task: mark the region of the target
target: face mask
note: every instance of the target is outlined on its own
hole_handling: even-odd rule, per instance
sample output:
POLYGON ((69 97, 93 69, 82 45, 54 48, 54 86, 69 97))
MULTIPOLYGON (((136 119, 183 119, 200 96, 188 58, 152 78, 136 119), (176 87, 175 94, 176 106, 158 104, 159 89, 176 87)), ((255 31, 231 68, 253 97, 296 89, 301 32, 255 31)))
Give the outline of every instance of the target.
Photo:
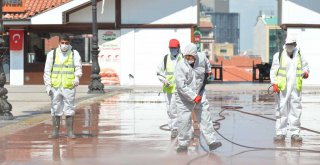
POLYGON ((69 45, 64 44, 60 44, 60 47, 61 51, 66 52, 68 50, 69 46, 69 45))
POLYGON ((175 56, 179 53, 179 49, 177 48, 170 48, 170 51, 171 55, 175 56))
POLYGON ((285 48, 288 53, 292 53, 293 52, 295 47, 291 45, 286 45, 285 48))
POLYGON ((194 64, 195 61, 193 60, 186 60, 188 64, 191 64, 189 65, 194 64))

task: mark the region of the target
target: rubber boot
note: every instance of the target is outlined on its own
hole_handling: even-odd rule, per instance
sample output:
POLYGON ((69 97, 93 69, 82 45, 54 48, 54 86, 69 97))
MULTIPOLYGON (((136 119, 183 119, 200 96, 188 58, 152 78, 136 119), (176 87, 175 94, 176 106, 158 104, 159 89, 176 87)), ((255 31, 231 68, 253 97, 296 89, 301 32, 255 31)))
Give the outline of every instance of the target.
POLYGON ((73 134, 73 126, 74 120, 74 116, 66 116, 66 123, 67 135, 65 135, 69 138, 72 138, 73 139, 77 137, 73 134))
POLYGON ((291 142, 298 143, 302 143, 302 139, 303 140, 301 136, 297 135, 292 135, 291 138, 291 142))
POLYGON ((214 142, 209 145, 209 150, 212 151, 220 147, 221 145, 222 147, 222 143, 220 142, 214 142))
POLYGON ((62 118, 59 116, 52 116, 52 131, 51 136, 50 134, 48 138, 50 139, 54 139, 59 137, 60 120, 62 118))
POLYGON ((175 129, 171 131, 171 138, 173 139, 177 137, 178 136, 178 132, 177 129, 175 129))
POLYGON ((188 151, 188 146, 181 146, 179 145, 177 149, 176 148, 177 153, 187 153, 188 151))

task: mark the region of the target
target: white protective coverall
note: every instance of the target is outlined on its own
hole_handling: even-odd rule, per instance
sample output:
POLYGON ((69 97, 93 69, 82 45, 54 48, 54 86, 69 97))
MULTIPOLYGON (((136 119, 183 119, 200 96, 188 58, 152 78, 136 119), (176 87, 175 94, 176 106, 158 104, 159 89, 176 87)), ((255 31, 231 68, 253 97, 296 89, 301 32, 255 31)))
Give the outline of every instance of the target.
POLYGON ((200 104, 195 104, 194 101, 195 98, 198 94, 202 86, 204 81, 205 75, 211 72, 211 67, 209 61, 203 53, 197 52, 197 47, 193 44, 189 44, 185 49, 184 55, 193 55, 196 59, 193 67, 188 64, 185 59, 178 62, 175 73, 177 90, 176 95, 176 102, 178 114, 178 130, 179 134, 178 139, 180 146, 188 146, 190 140, 192 136, 192 128, 191 130, 192 123, 191 116, 193 108, 197 118, 200 124, 200 130, 204 137, 208 145, 216 141, 216 138, 214 134, 214 130, 210 112, 209 109, 209 104, 206 98, 206 93, 204 89, 202 93, 202 98, 200 104))
MULTIPOLYGON (((55 88, 51 87, 51 82, 51 78, 50 77, 51 71, 53 64, 54 59, 53 58, 53 50, 51 50, 47 55, 45 67, 44 72, 44 83, 46 87, 46 89, 51 88, 52 93, 51 98, 51 115, 54 116, 62 116, 64 112, 65 116, 74 116, 75 112, 75 97, 76 89, 75 87, 71 89, 63 88, 64 87, 55 88)), ((82 75, 82 65, 81 58, 78 51, 74 50, 73 51, 74 62, 75 70, 75 81, 79 81, 82 75)), ((67 55, 69 51, 72 51, 72 47, 73 46, 69 45, 69 49, 68 51, 64 53, 59 49, 58 48, 60 55, 60 61, 64 61, 67 59, 67 55)))
MULTIPOLYGON (((168 117, 168 126, 171 131, 173 130, 177 130, 178 129, 177 122, 177 115, 176 102, 176 98, 174 92, 173 94, 169 93, 164 93, 164 97, 165 97, 167 111, 168 117)), ((160 82, 165 83, 166 79, 164 67, 164 57, 163 59, 159 65, 158 64, 157 72, 157 76, 160 81, 160 82)), ((172 55, 168 55, 167 60, 171 59, 172 62, 174 67, 176 66, 177 62, 178 55, 174 56, 172 55)))
MULTIPOLYGON (((287 76, 286 74, 287 79, 286 90, 282 91, 276 95, 276 106, 275 110, 276 118, 276 135, 287 135, 287 129, 291 130, 292 135, 300 135, 300 118, 302 110, 301 99, 301 92, 297 91, 296 86, 296 75, 297 65, 298 51, 297 46, 294 50, 292 60, 289 56, 286 51, 285 51, 280 55, 284 57, 287 63, 286 68, 287 76)), ((271 84, 277 84, 276 78, 277 76, 277 72, 280 66, 279 61, 279 52, 273 56, 273 61, 270 73, 271 84)), ((302 70, 309 73, 309 69, 308 64, 303 55, 300 52, 301 58, 302 70)))

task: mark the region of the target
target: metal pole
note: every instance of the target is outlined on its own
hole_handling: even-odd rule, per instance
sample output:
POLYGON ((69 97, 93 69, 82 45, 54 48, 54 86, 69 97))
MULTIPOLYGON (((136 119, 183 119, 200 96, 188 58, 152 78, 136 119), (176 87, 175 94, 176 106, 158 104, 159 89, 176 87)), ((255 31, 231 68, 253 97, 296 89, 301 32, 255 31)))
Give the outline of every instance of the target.
POLYGON ((104 93, 104 86, 101 82, 101 78, 99 74, 100 72, 100 67, 98 61, 98 52, 99 54, 98 47, 98 37, 97 32, 98 34, 97 23, 97 2, 96 0, 92 0, 92 32, 93 36, 92 41, 92 48, 91 52, 92 56, 91 78, 91 81, 88 88, 89 88, 88 94, 89 93, 104 93))
POLYGON ((7 100, 7 94, 8 92, 6 88, 4 88, 4 86, 6 82, 6 78, 3 67, 3 62, 4 58, 3 57, 5 52, 7 48, 5 47, 4 46, 3 34, 4 30, 3 31, 2 6, 2 0, 0 0, 1 7, 0 8, 0 119, 3 120, 10 120, 14 119, 14 118, 11 112, 12 110, 12 106, 7 100))

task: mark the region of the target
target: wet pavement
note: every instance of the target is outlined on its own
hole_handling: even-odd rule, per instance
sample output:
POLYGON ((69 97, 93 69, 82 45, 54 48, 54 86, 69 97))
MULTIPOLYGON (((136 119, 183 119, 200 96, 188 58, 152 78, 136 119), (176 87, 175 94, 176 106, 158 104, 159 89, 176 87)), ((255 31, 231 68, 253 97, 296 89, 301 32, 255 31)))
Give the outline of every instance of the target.
POLYGON ((320 106, 318 102, 320 96, 311 92, 303 95, 303 110, 301 119, 302 127, 309 129, 300 131, 304 139, 303 144, 291 144, 289 134, 284 144, 273 144, 274 130, 274 96, 268 94, 264 86, 252 89, 248 88, 239 88, 231 90, 227 85, 217 90, 218 85, 207 85, 207 95, 211 106, 210 110, 213 120, 220 121, 219 133, 233 142, 250 147, 259 147, 260 149, 245 148, 229 142, 217 134, 218 141, 222 142, 223 146, 219 148, 213 153, 207 154, 208 148, 196 129, 196 134, 186 154, 177 154, 175 150, 176 146, 176 139, 170 139, 170 132, 159 128, 166 123, 167 118, 163 94, 159 95, 157 89, 136 89, 131 92, 125 92, 107 97, 77 108, 74 127, 77 139, 73 140, 64 137, 65 133, 64 120, 63 120, 59 139, 49 141, 47 138, 51 131, 51 120, 46 120, 29 128, 24 129, 10 135, 0 137, 0 164, 74 164, 92 164, 129 165, 134 164, 138 165, 161 164, 165 165, 200 164, 261 165, 282 164, 313 165, 320 164, 320 142, 319 127, 320 122, 318 110, 320 106), (319 152, 287 151, 283 148, 291 150, 298 149, 315 150, 319 152), (226 118, 221 120, 219 113, 226 118))

